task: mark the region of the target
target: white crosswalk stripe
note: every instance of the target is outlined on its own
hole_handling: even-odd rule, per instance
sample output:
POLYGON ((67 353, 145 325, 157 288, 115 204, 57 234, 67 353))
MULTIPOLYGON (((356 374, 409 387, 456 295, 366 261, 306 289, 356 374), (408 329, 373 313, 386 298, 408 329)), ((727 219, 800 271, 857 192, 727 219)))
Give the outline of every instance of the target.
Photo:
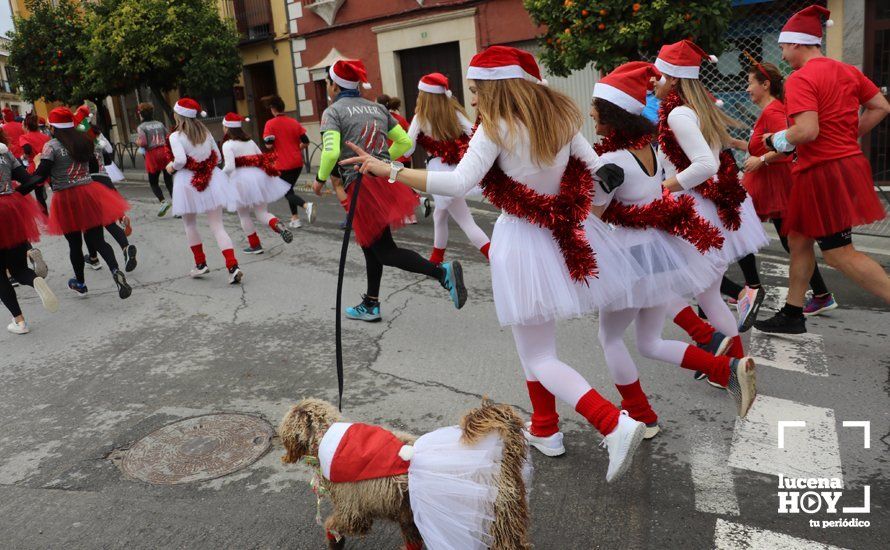
POLYGON ((767 334, 753 328, 749 345, 749 354, 757 359, 758 366, 766 366, 818 376, 829 376, 828 364, 824 349, 824 341, 821 335, 813 333, 808 333, 797 335, 779 335, 767 334))
POLYGON ((844 550, 842 548, 799 538, 784 534, 734 523, 718 518, 715 529, 714 549, 719 550, 762 549, 802 550, 844 550))
POLYGON ((693 443, 690 464, 695 496, 695 507, 699 512, 737 516, 740 512, 732 471, 726 460, 727 446, 718 435, 703 428, 693 443))

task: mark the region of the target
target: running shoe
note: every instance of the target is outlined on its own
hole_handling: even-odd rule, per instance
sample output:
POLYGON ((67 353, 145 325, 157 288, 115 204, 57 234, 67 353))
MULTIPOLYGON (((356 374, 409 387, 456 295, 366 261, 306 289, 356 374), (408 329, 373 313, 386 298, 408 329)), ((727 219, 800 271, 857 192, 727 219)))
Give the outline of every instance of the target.
POLYGON ((432 210, 432 205, 429 197, 425 196, 423 199, 422 203, 424 210, 424 218, 428 218, 431 214, 432 210))
POLYGON ((606 481, 610 483, 615 481, 625 474, 631 464, 634 453, 642 442, 645 430, 645 425, 632 419, 625 410, 621 410, 618 423, 614 430, 603 439, 602 446, 608 448, 609 460, 606 481))
POLYGON ((136 268, 137 264, 137 257, 136 259, 137 251, 135 245, 128 245, 123 249, 123 253, 125 262, 125 272, 132 272, 136 268))
MULTIPOLYGON (((286 243, 291 243, 293 239, 293 234, 281 221, 277 221, 275 228, 276 232, 281 236, 282 240, 286 243)), ((311 202, 306 204, 312 204, 311 202)))
POLYGON ((189 276, 193 278, 199 278, 209 273, 210 270, 206 264, 199 264, 190 270, 189 276))
POLYGON ((13 319, 11 323, 7 326, 7 330, 12 333, 21 335, 29 333, 30 329, 25 321, 17 322, 13 319))
POLYGON ((256 255, 263 254, 264 250, 262 246, 258 246, 249 246, 241 250, 246 254, 251 254, 256 255))
POLYGON ((172 204, 167 200, 163 200, 160 205, 159 209, 157 213, 157 217, 162 217, 166 216, 172 206, 172 204))
POLYGON ((651 423, 647 423, 645 426, 643 437, 644 440, 649 440, 653 438, 660 432, 660 428, 657 422, 653 422, 651 423))
POLYGON ((832 293, 826 295, 821 297, 817 296, 809 296, 804 307, 804 315, 810 317, 836 309, 838 305, 832 293))
MULTIPOLYGON (((697 344, 698 347, 715 356, 720 356, 725 354, 731 344, 731 339, 722 333, 715 330, 710 341, 706 344, 697 344)), ((695 371, 694 376, 694 380, 702 380, 707 378, 707 375, 703 372, 699 371, 695 371)))
POLYGON ((732 359, 730 363, 730 372, 729 381, 726 389, 733 398, 737 406, 737 413, 740 418, 744 418, 747 414, 752 404, 756 397, 756 379, 755 364, 753 358, 749 357, 739 359, 732 359))
POLYGON ((87 286, 83 283, 79 282, 76 278, 71 278, 68 282, 68 287, 79 295, 84 296, 87 294, 88 290, 87 286))
POLYGON ((84 257, 84 261, 86 265, 90 267, 94 270, 102 270, 102 265, 98 257, 92 258, 87 253, 84 257))
POLYGON ((43 258, 40 250, 36 248, 32 248, 27 253, 28 258, 33 270, 38 277, 46 278, 48 274, 48 267, 43 258))
POLYGON ((466 302, 467 296, 466 288, 464 284, 462 267, 459 261, 455 260, 453 261, 444 263, 440 266, 444 272, 443 279, 440 281, 443 287, 448 290, 454 305, 457 309, 461 309, 466 302))
POLYGON ((12 287, 15 288, 20 286, 20 283, 11 275, 7 275, 7 277, 12 287))
POLYGON ((229 269, 229 284, 240 284, 242 281, 244 275, 239 266, 235 265, 229 269))
POLYGON ((370 300, 363 294, 361 303, 355 306, 346 308, 345 313, 346 317, 353 320, 358 320, 368 322, 376 322, 381 321, 380 304, 377 300, 370 300))
POLYGON ((307 202, 304 207, 308 224, 313 224, 316 219, 317 212, 315 204, 311 202, 307 202))
POLYGON ((755 328, 765 333, 784 334, 802 334, 807 332, 806 325, 806 317, 802 315, 797 318, 787 315, 784 311, 780 310, 771 318, 753 323, 755 328))
POLYGON ((299 218, 295 218, 297 219, 293 219, 288 223, 288 227, 293 229, 297 229, 302 227, 302 224, 299 218))
POLYGON ((741 333, 748 331, 753 325, 756 320, 762 303, 765 296, 765 291, 763 287, 753 288, 745 286, 739 298, 738 307, 738 312, 739 316, 738 323, 738 331, 741 333))
POLYGON ((59 305, 58 300, 43 278, 38 276, 34 278, 33 287, 40 299, 44 308, 49 312, 53 313, 59 310, 59 305))
POLYGON ((120 223, 124 230, 124 234, 128 237, 132 235, 132 228, 131 221, 129 217, 125 215, 121 218, 120 223))
POLYGON ((113 272, 113 278, 118 290, 119 298, 124 299, 130 297, 132 293, 132 289, 128 283, 125 276, 124 272, 118 269, 113 272))
POLYGON ((526 422, 523 433, 529 445, 533 447, 546 456, 551 457, 556 457, 565 454, 565 448, 563 442, 564 436, 562 432, 557 432, 549 436, 536 436, 531 433, 531 422, 526 422))

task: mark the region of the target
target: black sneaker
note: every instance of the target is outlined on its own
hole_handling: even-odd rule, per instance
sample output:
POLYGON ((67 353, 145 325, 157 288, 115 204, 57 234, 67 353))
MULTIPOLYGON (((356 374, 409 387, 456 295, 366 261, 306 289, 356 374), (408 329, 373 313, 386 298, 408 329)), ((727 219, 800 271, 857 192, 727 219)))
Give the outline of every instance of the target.
POLYGON ((258 246, 249 246, 243 249, 242 252, 246 254, 251 254, 256 255, 263 254, 264 250, 262 246, 258 246))
POLYGON ((769 319, 756 321, 753 328, 766 333, 785 334, 802 334, 807 332, 806 325, 806 320, 804 316, 794 317, 781 310, 769 319))
POLYGON ((113 278, 117 286, 120 299, 125 299, 129 297, 132 293, 132 289, 128 283, 124 274, 120 269, 114 271, 113 278))
POLYGON ((428 197, 424 197, 423 202, 424 214, 424 218, 428 218, 431 215, 432 209, 430 198, 427 196, 428 197))
POLYGON ((731 339, 719 331, 715 330, 710 341, 706 344, 697 344, 697 347, 715 356, 720 356, 725 354, 731 343, 731 339))
POLYGON ((135 269, 137 265, 137 261, 136 257, 137 251, 135 245, 129 245, 124 248, 123 252, 125 263, 125 272, 131 272, 135 269))
POLYGON ((91 258, 88 254, 84 256, 84 261, 86 265, 90 267, 94 270, 98 270, 102 269, 102 264, 98 258, 91 258))
POLYGON ((8 279, 10 283, 13 288, 18 287, 20 286, 19 282, 12 276, 10 275, 9 274, 8 279))
MULTIPOLYGON (((281 237, 285 243, 291 243, 293 240, 293 234, 281 221, 277 221, 275 229, 281 237)), ((314 209, 312 210, 313 214, 314 214, 314 209)), ((310 202, 306 205, 311 204, 310 202)))
POLYGON ((236 265, 228 269, 229 275, 229 284, 240 284, 243 278, 243 273, 237 265, 236 265))

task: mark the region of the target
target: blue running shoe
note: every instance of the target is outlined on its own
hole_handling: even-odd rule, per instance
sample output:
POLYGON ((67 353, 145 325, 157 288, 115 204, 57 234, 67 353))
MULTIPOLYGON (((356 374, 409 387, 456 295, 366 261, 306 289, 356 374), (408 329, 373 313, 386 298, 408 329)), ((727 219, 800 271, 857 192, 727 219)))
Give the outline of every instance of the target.
POLYGON ((349 307, 345 309, 345 313, 348 319, 359 320, 367 322, 377 322, 381 321, 380 306, 379 301, 375 300, 370 300, 364 295, 361 303, 353 307, 349 307))
POLYGON ((68 282, 68 287, 72 290, 79 294, 79 295, 84 296, 87 294, 88 290, 87 286, 83 283, 79 282, 76 278, 71 278, 68 282))
POLYGON ((443 287, 448 290, 454 305, 457 309, 461 309, 466 302, 467 296, 466 289, 464 285, 462 267, 460 262, 455 260, 450 262, 443 263, 440 267, 444 270, 444 278, 441 282, 443 287))
MULTIPOLYGON (((715 356, 721 356, 726 352, 731 343, 731 339, 722 333, 715 330, 710 341, 706 344, 697 344, 698 347, 715 356)), ((706 374, 700 371, 696 371, 694 374, 694 380, 702 380, 707 378, 706 374)))

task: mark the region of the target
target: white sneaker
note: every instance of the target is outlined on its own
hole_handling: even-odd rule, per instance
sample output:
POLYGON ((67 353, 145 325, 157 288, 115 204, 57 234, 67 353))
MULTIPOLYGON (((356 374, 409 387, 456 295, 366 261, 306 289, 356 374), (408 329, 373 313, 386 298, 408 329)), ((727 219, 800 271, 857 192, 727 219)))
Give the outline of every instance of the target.
POLYGON ((243 278, 243 273, 238 266, 236 266, 229 270, 229 284, 240 284, 243 278))
POLYGON ((645 424, 633 420, 626 411, 621 410, 617 427, 603 439, 602 445, 608 449, 609 459, 609 464, 606 477, 606 481, 610 483, 618 479, 625 474, 631 464, 634 453, 642 441, 645 431, 645 424))
POLYGON ((48 268, 43 258, 40 250, 36 248, 32 248, 27 253, 28 258, 36 275, 43 278, 47 276, 48 272, 48 268))
POLYGON ((26 322, 22 321, 20 324, 13 319, 11 323, 7 326, 7 330, 12 333, 21 335, 31 332, 26 322))
POLYGON ((190 271, 189 276, 193 278, 199 278, 209 273, 210 270, 206 264, 201 264, 203 265, 193 267, 190 271))
POLYGON ((564 436, 562 432, 558 432, 546 437, 536 436, 531 433, 531 422, 527 422, 523 431, 524 436, 530 445, 546 456, 551 457, 556 457, 565 454, 565 448, 563 442, 564 436))
POLYGON ((297 229, 302 227, 302 223, 301 223, 300 219, 292 219, 288 224, 289 229, 290 228, 297 229))
POLYGON ((59 305, 57 298, 42 277, 35 277, 33 283, 33 287, 40 298, 44 308, 49 312, 53 313, 59 310, 59 305))
POLYGON ((305 203, 304 209, 305 209, 308 224, 312 224, 315 222, 317 213, 314 203, 308 202, 310 203, 305 203))

